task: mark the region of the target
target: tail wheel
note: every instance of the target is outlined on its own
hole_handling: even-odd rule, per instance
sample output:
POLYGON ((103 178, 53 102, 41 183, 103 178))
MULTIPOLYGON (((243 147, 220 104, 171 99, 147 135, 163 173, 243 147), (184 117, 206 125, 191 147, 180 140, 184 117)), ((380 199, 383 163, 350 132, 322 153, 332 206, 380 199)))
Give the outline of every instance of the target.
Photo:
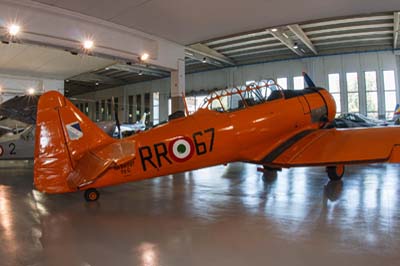
POLYGON ((328 176, 330 180, 335 181, 341 180, 344 174, 345 170, 345 169, 344 165, 337 165, 335 166, 328 166, 326 169, 328 176))
POLYGON ((96 189, 92 188, 87 190, 86 190, 84 194, 84 197, 86 201, 90 202, 97 201, 100 195, 98 191, 96 189))

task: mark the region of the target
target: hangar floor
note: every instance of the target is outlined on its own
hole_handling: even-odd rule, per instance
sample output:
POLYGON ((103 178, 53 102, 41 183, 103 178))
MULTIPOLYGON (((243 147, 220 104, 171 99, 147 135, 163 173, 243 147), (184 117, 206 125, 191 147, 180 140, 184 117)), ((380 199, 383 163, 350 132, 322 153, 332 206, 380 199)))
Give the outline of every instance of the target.
POLYGON ((400 193, 399 166, 387 165, 373 165, 366 167, 349 167, 343 182, 328 182, 323 168, 302 168, 282 171, 277 179, 263 181, 255 166, 240 163, 236 163, 166 177, 102 189, 99 202, 85 203, 82 193, 63 195, 44 195, 32 190, 32 167, 14 167, 2 168, 0 173, 0 264, 4 266, 27 265, 33 266, 46 265, 90 266, 115 265, 160 265, 164 266, 195 265, 230 265, 398 265, 400 257, 400 193))

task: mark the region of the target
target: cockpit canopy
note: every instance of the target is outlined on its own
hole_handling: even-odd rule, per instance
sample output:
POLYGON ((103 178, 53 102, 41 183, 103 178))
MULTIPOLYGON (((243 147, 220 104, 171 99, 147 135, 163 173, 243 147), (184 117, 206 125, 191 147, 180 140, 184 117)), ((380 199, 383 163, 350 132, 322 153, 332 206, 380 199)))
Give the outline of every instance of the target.
POLYGON ((281 87, 273 80, 269 79, 258 83, 253 83, 249 85, 215 91, 210 94, 205 98, 203 103, 199 108, 204 109, 214 110, 220 112, 228 112, 252 106, 266 102, 275 100, 280 99, 284 97, 281 87))

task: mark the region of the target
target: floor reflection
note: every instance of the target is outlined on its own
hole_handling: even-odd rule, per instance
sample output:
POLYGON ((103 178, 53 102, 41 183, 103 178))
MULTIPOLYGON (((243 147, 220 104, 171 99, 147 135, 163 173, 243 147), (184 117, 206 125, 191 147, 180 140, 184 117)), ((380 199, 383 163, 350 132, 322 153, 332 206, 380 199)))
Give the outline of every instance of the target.
POLYGON ((349 265, 373 265, 392 264, 400 258, 400 248, 399 165, 372 165, 360 167, 348 167, 344 181, 328 181, 324 168, 302 168, 283 170, 274 180, 265 180, 255 165, 237 163, 226 166, 220 166, 103 189, 100 202, 87 204, 80 193, 60 195, 44 195, 31 189, 31 170, 11 171, 4 176, 0 176, 0 238, 4 244, 0 249, 0 265, 175 265, 265 265, 266 259, 274 265, 306 265, 313 264, 335 265, 342 263, 349 265))

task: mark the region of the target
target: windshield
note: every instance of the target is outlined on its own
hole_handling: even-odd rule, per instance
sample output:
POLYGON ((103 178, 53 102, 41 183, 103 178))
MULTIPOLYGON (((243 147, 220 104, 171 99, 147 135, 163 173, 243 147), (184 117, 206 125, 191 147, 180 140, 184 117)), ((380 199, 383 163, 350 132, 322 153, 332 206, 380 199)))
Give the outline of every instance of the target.
POLYGON ((257 83, 259 84, 254 83, 247 86, 241 86, 241 87, 225 89, 213 92, 205 98, 203 103, 200 108, 212 110, 220 112, 228 112, 245 108, 251 106, 257 105, 263 103, 267 101, 271 101, 283 98, 282 89, 272 80, 267 80, 257 83))

